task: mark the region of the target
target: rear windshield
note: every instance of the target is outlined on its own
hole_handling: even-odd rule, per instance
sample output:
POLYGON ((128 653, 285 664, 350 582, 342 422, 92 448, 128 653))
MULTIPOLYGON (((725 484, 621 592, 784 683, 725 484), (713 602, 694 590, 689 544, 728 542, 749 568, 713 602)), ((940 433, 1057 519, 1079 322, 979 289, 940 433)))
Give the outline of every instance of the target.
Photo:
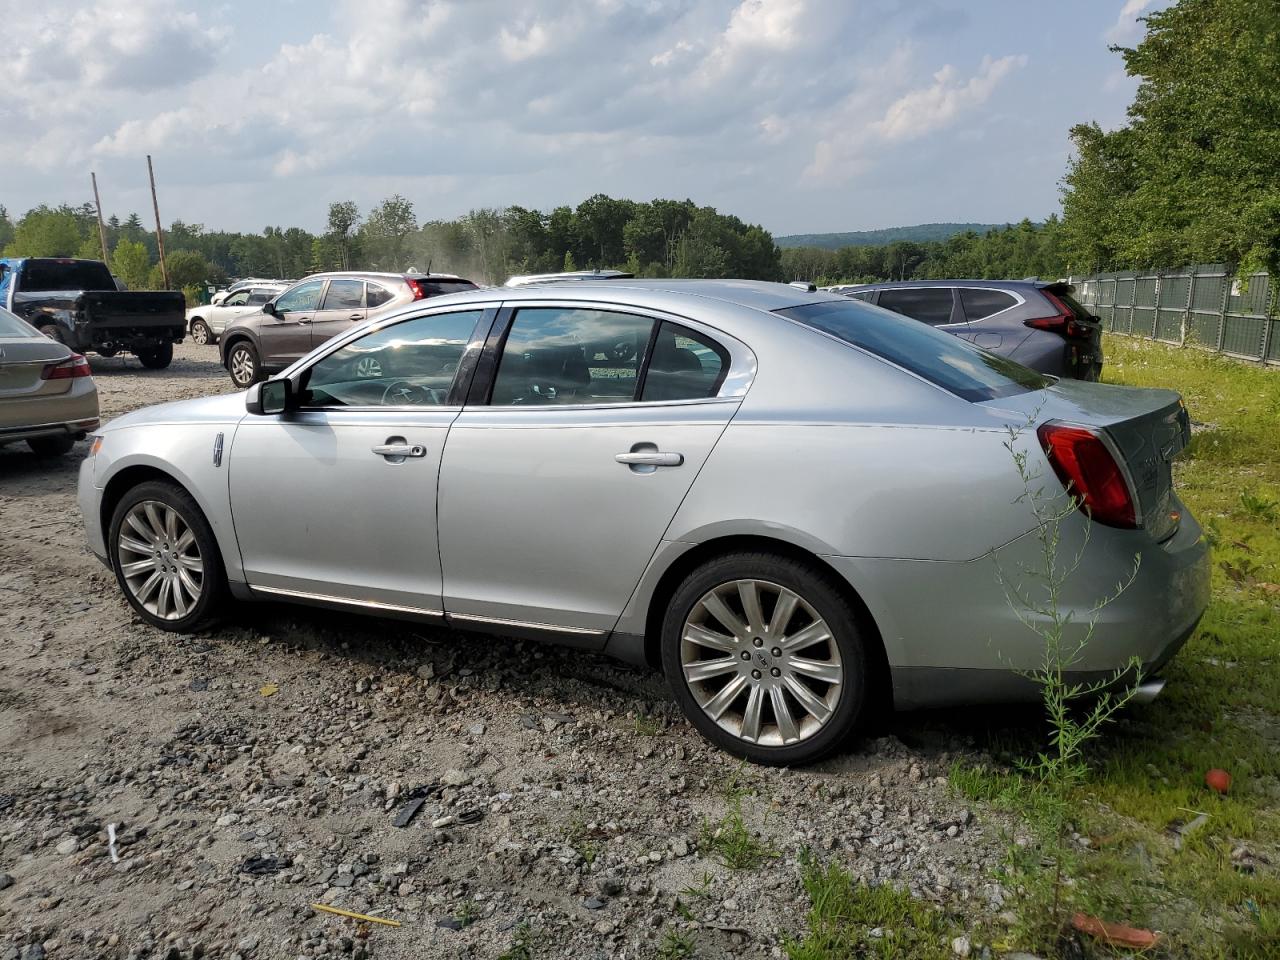
POLYGON ((1050 287, 1044 291, 1051 294, 1063 304, 1074 316, 1077 320, 1088 321, 1093 319, 1089 313, 1072 295, 1074 288, 1050 287))
POLYGON ((451 280, 444 280, 432 279, 423 281, 425 286, 428 296, 437 296, 474 290, 478 288, 476 284, 470 281, 461 279, 451 280))
POLYGON ((95 290, 116 290, 116 284, 105 264, 95 261, 31 259, 24 265, 19 288, 25 292, 95 290))
POLYGON ((830 335, 882 358, 939 386, 966 400, 977 402, 1029 392, 1047 386, 1050 381, 1034 371, 918 321, 856 301, 844 299, 839 301, 815 303, 777 310, 778 314, 830 335))
POLYGON ((27 338, 40 336, 39 332, 15 315, 0 307, 0 338, 27 338))

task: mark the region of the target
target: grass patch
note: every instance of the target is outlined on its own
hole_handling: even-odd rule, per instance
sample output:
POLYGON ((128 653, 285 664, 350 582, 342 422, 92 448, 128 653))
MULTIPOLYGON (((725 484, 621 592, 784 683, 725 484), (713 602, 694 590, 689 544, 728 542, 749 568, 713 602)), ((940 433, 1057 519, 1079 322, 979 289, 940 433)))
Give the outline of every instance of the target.
MULTIPOLYGON (((1129 708, 1090 749, 1095 761, 1086 780, 1073 792, 1076 828, 1092 839, 1091 849, 1073 858, 1072 905, 1109 919, 1166 932, 1168 956, 1250 960, 1280 956, 1280 552, 1280 373, 1193 351, 1108 336, 1105 381, 1175 389, 1183 395, 1196 428, 1191 444, 1175 467, 1177 492, 1203 526, 1214 549, 1213 598, 1198 631, 1163 673, 1168 682, 1164 695, 1149 706, 1129 708), (1217 766, 1233 776, 1231 792, 1222 797, 1204 786, 1204 773, 1217 766), (1207 824, 1184 837, 1176 829, 1200 812, 1208 814, 1207 824)), ((1013 770, 956 768, 951 779, 962 795, 1036 819, 1036 790, 1013 770)), ((1006 886, 1033 890, 1040 860, 1033 848, 1010 856, 1006 886)), ((998 751, 1029 757, 1038 748, 1035 734, 1002 729, 998 751)), ((1038 939, 1032 916, 1022 934, 1038 939)), ((1024 914, 1035 910, 1033 898, 1022 903, 1024 914)))
POLYGON ((657 953, 660 960, 687 960, 696 956, 696 944, 689 932, 670 930, 666 933, 657 953))
POLYGON ((516 928, 512 940, 511 946, 503 953, 498 956, 497 960, 533 960, 535 935, 529 923, 521 922, 516 928))
POLYGON ((807 930, 803 939, 787 941, 784 946, 789 960, 842 960, 853 957, 867 957, 883 960, 955 960, 950 941, 962 932, 934 907, 913 897, 907 892, 883 885, 872 886, 858 880, 837 863, 821 864, 806 858, 801 876, 812 905, 807 917, 807 930))
POLYGON ((751 832, 746 826, 739 801, 735 801, 730 811, 716 824, 704 821, 699 838, 699 848, 705 853, 714 854, 726 866, 734 870, 754 870, 768 860, 778 857, 778 853, 772 846, 751 832))

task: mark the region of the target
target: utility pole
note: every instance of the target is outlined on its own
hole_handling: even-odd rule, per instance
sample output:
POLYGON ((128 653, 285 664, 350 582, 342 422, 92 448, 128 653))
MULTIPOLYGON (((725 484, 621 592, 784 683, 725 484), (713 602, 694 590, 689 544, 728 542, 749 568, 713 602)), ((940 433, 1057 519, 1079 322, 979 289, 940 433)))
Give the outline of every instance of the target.
POLYGON ((157 246, 164 285, 167 289, 169 285, 169 278, 164 250, 163 235, 156 191, 154 174, 151 156, 147 154, 147 161, 156 227, 157 246))
POLYGON ((96 180, 96 173, 91 170, 91 178, 97 213, 98 227, 103 259, 104 262, 108 262, 108 254, 106 237, 98 188, 96 180))

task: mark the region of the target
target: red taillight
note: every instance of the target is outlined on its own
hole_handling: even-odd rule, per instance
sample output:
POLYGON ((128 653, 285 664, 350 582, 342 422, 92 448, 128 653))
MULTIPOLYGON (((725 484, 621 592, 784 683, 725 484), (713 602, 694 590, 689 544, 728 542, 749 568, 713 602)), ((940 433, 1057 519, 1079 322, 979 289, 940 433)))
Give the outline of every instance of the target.
POLYGON ((1134 501, 1124 474, 1107 446, 1098 435, 1084 428, 1051 423, 1043 425, 1036 431, 1050 463, 1069 494, 1079 500, 1081 509, 1097 522, 1110 526, 1131 528, 1137 526, 1134 501))
POLYGON ((85 357, 74 353, 70 359, 58 363, 45 365, 40 376, 42 380, 51 380, 68 379, 91 376, 91 368, 85 357))
POLYGON ((424 299, 429 296, 425 283, 417 279, 406 277, 405 280, 412 292, 414 300, 424 299))
POLYGON ((1053 332, 1070 339, 1091 339, 1092 332, 1090 327, 1076 319, 1075 314, 1058 297, 1047 291, 1041 291, 1059 313, 1052 316, 1025 320, 1024 324, 1033 328, 1053 332))

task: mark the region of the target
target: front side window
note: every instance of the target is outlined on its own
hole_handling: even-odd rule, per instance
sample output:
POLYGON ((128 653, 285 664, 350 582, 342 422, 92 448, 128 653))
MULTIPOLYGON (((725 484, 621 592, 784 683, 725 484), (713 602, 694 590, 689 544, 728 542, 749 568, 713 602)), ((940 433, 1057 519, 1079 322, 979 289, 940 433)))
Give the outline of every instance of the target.
POLYGON ((959 292, 966 321, 976 321, 1004 310, 1016 304, 1016 299, 1008 293, 991 289, 961 288, 959 292))
POLYGON ((313 311, 317 308, 324 284, 322 280, 302 283, 281 295, 276 301, 275 305, 278 312, 290 312, 313 311))
POLYGON ((922 324, 898 317, 880 309, 846 299, 841 301, 819 302, 778 310, 778 314, 825 333, 886 360, 967 400, 976 402, 1024 393, 1047 386, 1051 382, 1038 373, 1008 359, 978 348, 959 338, 922 324))
POLYGON ((385 327, 353 340, 315 363, 304 375, 301 399, 304 407, 433 406, 446 405, 461 358, 483 313, 482 309, 420 317, 385 327))
POLYGON ((922 287, 886 290, 882 290, 877 302, 879 306, 923 322, 932 326, 951 323, 953 300, 952 289, 944 287, 922 287))
POLYGON ((859 291, 848 295, 849 296, 860 301, 869 302, 875 297, 875 291, 859 291))
POLYGON ((230 296, 224 300, 222 305, 230 307, 245 305, 249 302, 249 292, 245 289, 230 296))
POLYGON ((635 399, 640 370, 653 328, 653 320, 630 314, 586 308, 521 308, 515 315, 500 358, 491 398, 492 406, 624 403, 635 399))
POLYGON ((325 295, 322 310, 356 310, 363 309, 364 282, 360 280, 344 279, 335 279, 330 281, 325 295))
POLYGON ((728 355, 724 348, 702 334, 669 322, 663 322, 659 330, 644 378, 641 401, 652 402, 704 399, 715 396, 728 370, 728 355))

